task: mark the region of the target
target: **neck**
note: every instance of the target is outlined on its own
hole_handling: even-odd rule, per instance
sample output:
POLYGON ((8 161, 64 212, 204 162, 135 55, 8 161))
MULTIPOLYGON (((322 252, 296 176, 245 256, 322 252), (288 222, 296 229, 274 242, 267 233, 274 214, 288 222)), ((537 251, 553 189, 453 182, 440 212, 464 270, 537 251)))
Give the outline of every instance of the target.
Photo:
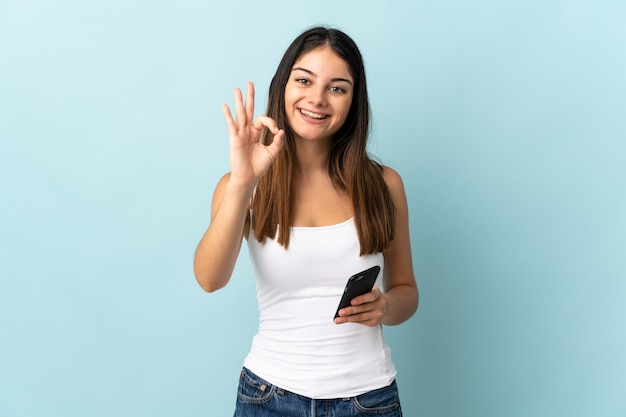
POLYGON ((297 169, 301 175, 306 177, 320 172, 327 173, 328 167, 328 160, 330 152, 330 140, 326 141, 314 141, 298 140, 296 144, 296 151, 297 169))

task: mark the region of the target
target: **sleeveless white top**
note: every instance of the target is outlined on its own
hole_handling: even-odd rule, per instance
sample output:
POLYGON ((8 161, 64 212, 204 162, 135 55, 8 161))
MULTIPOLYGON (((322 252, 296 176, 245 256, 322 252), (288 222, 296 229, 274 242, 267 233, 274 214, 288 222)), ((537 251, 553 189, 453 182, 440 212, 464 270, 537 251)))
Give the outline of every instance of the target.
POLYGON ((244 366, 276 386, 307 397, 318 399, 346 398, 387 386, 395 379, 396 371, 391 359, 390 350, 384 339, 381 325, 370 327, 352 323, 334 324, 333 317, 349 276, 378 264, 382 268, 376 284, 381 289, 384 261, 382 253, 360 256, 360 246, 353 218, 337 225, 318 227, 292 227, 289 246, 286 251, 275 239, 267 239, 262 243, 257 242, 251 231, 248 241, 249 252, 255 272, 259 313, 259 329, 253 340, 251 349, 244 362, 244 366))

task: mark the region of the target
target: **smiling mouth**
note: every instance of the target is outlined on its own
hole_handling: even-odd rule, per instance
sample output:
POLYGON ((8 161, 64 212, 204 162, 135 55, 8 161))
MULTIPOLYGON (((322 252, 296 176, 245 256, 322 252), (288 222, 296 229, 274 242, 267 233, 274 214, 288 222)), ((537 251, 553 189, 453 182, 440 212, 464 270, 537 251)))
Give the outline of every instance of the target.
POLYGON ((319 120, 322 120, 327 118, 330 116, 323 114, 317 113, 302 109, 299 109, 300 113, 305 116, 319 120))

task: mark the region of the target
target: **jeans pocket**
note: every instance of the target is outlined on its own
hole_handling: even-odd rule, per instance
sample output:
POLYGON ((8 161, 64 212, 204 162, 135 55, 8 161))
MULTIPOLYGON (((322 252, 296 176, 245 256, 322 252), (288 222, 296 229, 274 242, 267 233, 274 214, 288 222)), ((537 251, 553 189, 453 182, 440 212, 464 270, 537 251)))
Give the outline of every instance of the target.
POLYGON ((391 416, 402 416, 397 387, 395 381, 390 385, 383 388, 371 391, 353 398, 353 403, 356 409, 363 413, 368 414, 391 416))
POLYGON ((274 386, 245 368, 241 372, 238 389, 237 396, 240 401, 253 404, 261 404, 270 401, 273 395, 275 390, 274 386))

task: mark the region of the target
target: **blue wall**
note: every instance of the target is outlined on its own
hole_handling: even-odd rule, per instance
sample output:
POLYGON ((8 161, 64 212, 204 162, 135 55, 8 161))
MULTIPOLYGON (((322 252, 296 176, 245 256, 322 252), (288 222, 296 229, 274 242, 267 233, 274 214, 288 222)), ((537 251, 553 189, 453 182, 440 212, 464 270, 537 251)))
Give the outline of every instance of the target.
POLYGON ((414 260, 421 296, 420 310, 408 323, 385 329, 394 353, 406 416, 440 417, 623 417, 626 413, 626 233, 626 25, 626 5, 620 1, 375 1, 259 2, 153 1, 3 0, 0 9, 0 416, 229 416, 233 409, 238 372, 256 326, 256 304, 250 267, 245 250, 227 289, 205 295, 193 279, 191 265, 194 248, 209 221, 210 198, 216 181, 228 168, 227 138, 220 105, 231 100, 233 88, 253 79, 257 85, 261 113, 271 75, 290 40, 312 24, 324 23, 342 28, 356 39, 366 60, 374 118, 371 152, 403 175, 409 197, 414 260))

